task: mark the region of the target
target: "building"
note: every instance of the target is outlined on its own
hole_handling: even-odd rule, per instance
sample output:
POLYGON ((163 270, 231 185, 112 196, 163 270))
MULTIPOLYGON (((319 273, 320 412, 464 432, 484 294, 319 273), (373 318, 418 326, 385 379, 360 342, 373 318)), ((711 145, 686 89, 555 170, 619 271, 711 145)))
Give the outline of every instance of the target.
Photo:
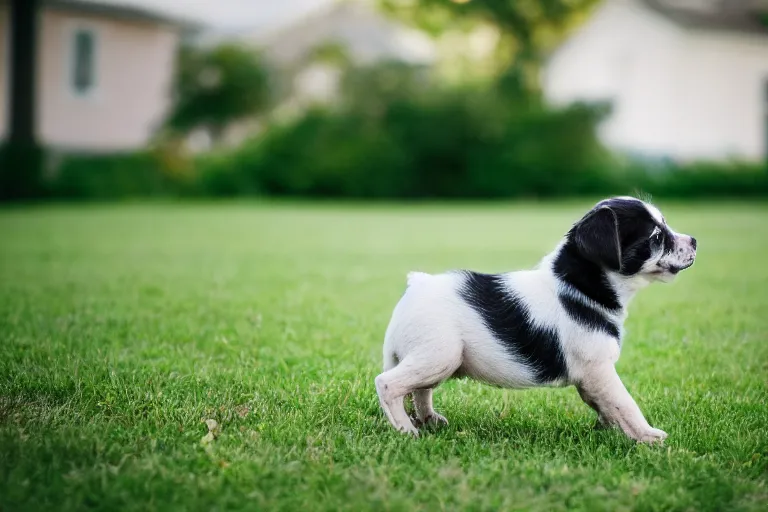
POLYGON ((750 0, 605 0, 582 26, 553 54, 545 65, 542 80, 545 95, 552 103, 561 104, 577 101, 611 101, 613 113, 601 128, 601 136, 610 147, 641 157, 681 160, 763 159, 768 153, 768 2, 750 0))
MULTIPOLYGON (((38 140, 47 147, 69 151, 103 152, 132 150, 144 146, 162 121, 169 104, 175 57, 182 26, 178 21, 144 9, 90 0, 42 0, 38 18, 36 122, 38 140)), ((9 10, 8 1, 0 0, 0 139, 7 137, 9 109, 9 10)))
POLYGON ((311 101, 326 101, 332 99, 338 90, 340 75, 337 65, 316 58, 316 50, 322 47, 336 46, 355 65, 368 65, 384 61, 395 61, 418 66, 429 66, 436 60, 436 49, 432 40, 420 31, 405 26, 381 13, 369 0, 346 0, 334 3, 289 24, 269 31, 252 34, 241 34, 240 41, 262 48, 266 59, 281 71, 290 74, 293 96, 311 101))
MULTIPOLYGON (((276 85, 278 101, 271 114, 273 119, 289 119, 299 115, 312 105, 333 103, 339 96, 343 74, 346 66, 366 66, 384 62, 394 62, 423 67, 431 66, 437 58, 437 50, 433 41, 421 31, 406 26, 380 12, 372 0, 338 0, 279 24, 234 32, 217 33, 212 31, 198 33, 196 43, 202 47, 225 43, 243 45, 259 53, 272 70, 276 85), (327 58, 330 54, 337 58, 327 58)), ((247 119, 231 124, 222 136, 224 144, 234 146, 261 130, 262 126, 258 119, 247 119)), ((188 147, 194 151, 206 151, 212 147, 212 139, 206 129, 195 130, 188 139, 188 147)))

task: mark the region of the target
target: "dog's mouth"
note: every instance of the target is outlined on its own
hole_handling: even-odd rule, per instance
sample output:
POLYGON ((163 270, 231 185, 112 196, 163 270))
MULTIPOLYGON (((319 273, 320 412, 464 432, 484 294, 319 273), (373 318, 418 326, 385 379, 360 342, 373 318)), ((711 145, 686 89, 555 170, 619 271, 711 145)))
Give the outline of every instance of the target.
POLYGON ((671 265, 662 267, 658 270, 653 272, 655 274, 663 274, 668 273, 674 275, 678 274, 681 271, 691 267, 694 263, 694 260, 692 260, 686 264, 681 266, 671 265))

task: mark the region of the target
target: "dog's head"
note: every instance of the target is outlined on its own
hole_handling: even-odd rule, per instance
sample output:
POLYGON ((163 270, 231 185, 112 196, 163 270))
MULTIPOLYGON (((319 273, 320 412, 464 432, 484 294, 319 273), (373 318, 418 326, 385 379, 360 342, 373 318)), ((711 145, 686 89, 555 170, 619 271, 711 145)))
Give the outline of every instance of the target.
POLYGON ((651 280, 672 281, 678 272, 691 266, 695 260, 697 244, 695 237, 674 232, 666 223, 665 219, 657 208, 638 199, 627 197, 618 197, 601 201, 577 223, 573 227, 569 233, 569 237, 583 257, 609 271, 628 277, 641 276, 651 280))

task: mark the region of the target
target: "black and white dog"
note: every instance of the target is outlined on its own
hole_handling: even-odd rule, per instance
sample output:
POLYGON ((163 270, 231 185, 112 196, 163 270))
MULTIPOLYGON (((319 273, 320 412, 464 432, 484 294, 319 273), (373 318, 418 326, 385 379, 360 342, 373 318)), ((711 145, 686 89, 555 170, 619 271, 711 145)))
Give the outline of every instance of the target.
POLYGON ((514 388, 575 385, 584 401, 597 412, 600 425, 618 425, 628 437, 641 442, 663 441, 668 434, 650 426, 613 368, 619 357, 627 304, 638 290, 653 281, 670 282, 678 272, 693 265, 697 246, 695 238, 672 231, 657 208, 635 198, 621 197, 601 201, 571 228, 559 245, 533 270, 491 275, 462 270, 436 275, 414 272, 408 275, 408 288, 394 310, 384 341, 384 371, 374 379, 381 406, 396 430, 419 435, 404 407, 404 396, 412 394, 418 423, 447 423, 446 419, 433 410, 432 389, 449 377, 468 376, 497 386, 514 388))

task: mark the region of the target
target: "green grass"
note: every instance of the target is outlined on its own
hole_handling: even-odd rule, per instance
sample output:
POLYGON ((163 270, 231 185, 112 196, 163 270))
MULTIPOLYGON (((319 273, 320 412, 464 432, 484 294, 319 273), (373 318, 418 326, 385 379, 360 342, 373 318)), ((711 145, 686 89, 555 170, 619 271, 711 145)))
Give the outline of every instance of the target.
POLYGON ((699 238, 699 261, 672 285, 656 285, 639 294, 631 307, 619 373, 652 424, 670 433, 665 446, 635 445, 616 431, 593 431, 594 413, 580 401, 574 388, 519 391, 501 390, 464 380, 449 382, 436 391, 436 407, 452 424, 414 440, 394 432, 381 414, 372 382, 381 365, 381 340, 392 309, 403 291, 406 271, 460 268, 495 271, 529 267, 550 250, 589 203, 549 205, 441 206, 148 205, 39 207, 0 210, 0 510, 228 510, 565 510, 765 510, 768 491, 768 204, 660 205, 674 228, 699 238), (220 436, 206 445, 206 419, 218 420, 220 436))

